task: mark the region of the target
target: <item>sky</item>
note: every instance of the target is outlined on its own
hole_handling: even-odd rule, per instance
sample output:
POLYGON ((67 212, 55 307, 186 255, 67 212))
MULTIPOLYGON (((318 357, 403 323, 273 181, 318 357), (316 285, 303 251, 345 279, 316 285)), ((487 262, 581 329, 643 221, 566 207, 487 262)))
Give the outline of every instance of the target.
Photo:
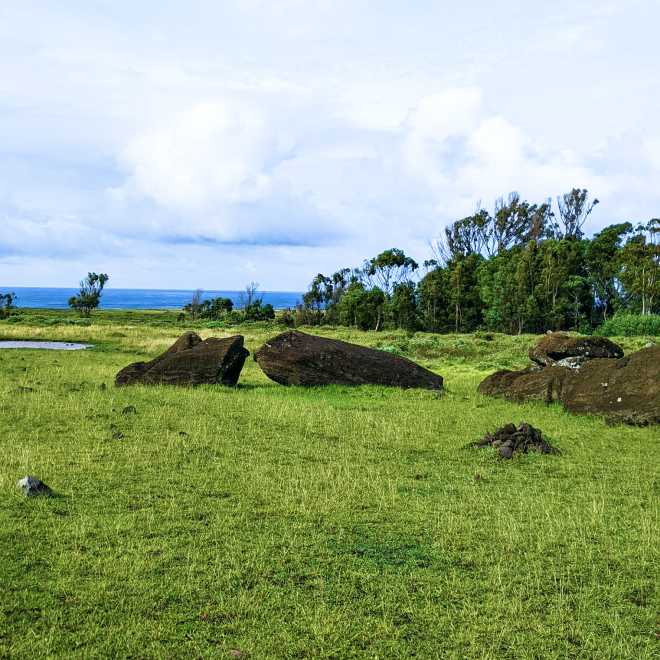
POLYGON ((535 203, 582 186, 600 200, 586 227, 590 233, 616 221, 644 222, 660 213, 660 51, 657 46, 660 0, 463 0, 185 0, 1 0, 0 5, 0 286, 74 286, 87 271, 108 272, 112 287, 237 289, 254 280, 265 290, 303 291, 317 272, 330 273, 396 246, 420 261, 430 257, 429 243, 450 223, 514 191, 535 203))

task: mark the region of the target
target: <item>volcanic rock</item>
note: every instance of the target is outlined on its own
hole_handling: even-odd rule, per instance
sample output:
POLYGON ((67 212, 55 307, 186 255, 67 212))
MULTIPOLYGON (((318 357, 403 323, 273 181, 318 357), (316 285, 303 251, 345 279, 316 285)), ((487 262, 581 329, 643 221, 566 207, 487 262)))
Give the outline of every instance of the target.
POLYGON ((602 359, 590 360, 577 372, 566 380, 562 392, 561 401, 566 409, 575 413, 603 414, 610 422, 623 422, 635 425, 660 424, 660 346, 653 346, 633 353, 621 359, 602 359))
POLYGON ((524 422, 517 427, 512 422, 492 433, 487 433, 482 440, 476 442, 475 446, 480 447, 487 446, 491 446, 497 449, 499 453, 503 458, 510 459, 515 452, 527 453, 531 450, 546 454, 553 453, 557 453, 557 450, 548 443, 544 438, 540 430, 524 422))
POLYGON ((520 402, 531 400, 536 400, 550 403, 561 400, 562 393, 565 382, 573 370, 555 366, 542 369, 532 367, 519 371, 502 370, 490 375, 482 381, 478 387, 478 391, 482 394, 490 396, 502 396, 513 401, 520 402))
MULTIPOLYGON (((534 362, 543 366, 550 366, 569 358, 581 358, 585 360, 597 358, 620 358, 624 355, 622 348, 610 340, 604 337, 575 337, 562 333, 549 333, 540 340, 534 347, 529 350, 529 358, 534 362)), ((574 362, 564 365, 575 368, 580 366, 580 362, 574 362)))
POLYGON ((236 385, 246 358, 250 354, 243 346, 244 338, 240 335, 222 339, 212 338, 203 341, 198 335, 192 332, 188 332, 183 335, 162 355, 149 362, 138 362, 127 366, 118 373, 115 380, 117 386, 136 384, 154 384, 187 385, 213 384, 236 385))
POLYGON ((278 383, 285 385, 315 386, 332 384, 353 385, 372 384, 410 388, 442 389, 443 378, 405 358, 381 351, 337 340, 310 335, 296 331, 287 331, 266 342, 255 354, 255 359, 268 377, 278 383))
POLYGON ((542 369, 530 368, 520 371, 499 371, 489 376, 481 382, 478 389, 480 393, 491 396, 501 396, 517 402, 540 400, 546 403, 561 402, 566 409, 575 413, 604 415, 610 422, 621 422, 638 425, 660 424, 660 346, 651 346, 619 359, 597 358, 586 361, 578 370, 553 365, 542 369))

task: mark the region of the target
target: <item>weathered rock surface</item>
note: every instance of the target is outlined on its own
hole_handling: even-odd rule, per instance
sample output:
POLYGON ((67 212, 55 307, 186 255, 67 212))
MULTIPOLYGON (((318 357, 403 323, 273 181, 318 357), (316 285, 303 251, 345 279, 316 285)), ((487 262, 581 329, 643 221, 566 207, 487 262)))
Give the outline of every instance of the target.
POLYGON ((478 391, 482 394, 490 396, 502 396, 508 399, 519 402, 534 400, 542 401, 548 403, 561 400, 562 393, 565 382, 573 370, 555 366, 542 369, 532 367, 519 371, 502 370, 492 374, 482 381, 478 387, 478 391))
POLYGON ((643 349, 621 359, 604 359, 590 360, 564 384, 561 400, 565 408, 571 412, 580 413, 602 414, 610 421, 614 422, 618 421, 637 425, 660 424, 660 345, 643 349))
POLYGON ((47 496, 52 495, 52 490, 44 482, 33 476, 28 475, 17 482, 18 487, 26 497, 30 497, 42 495, 46 495, 47 496))
POLYGON ((279 335, 265 343, 255 354, 255 359, 269 378, 283 385, 295 385, 312 386, 334 384, 354 385, 373 384, 410 388, 442 389, 443 378, 405 358, 381 351, 337 340, 324 338, 295 331, 289 331, 279 335))
POLYGON ((548 443, 543 436, 540 430, 524 422, 517 427, 512 422, 492 433, 488 433, 480 440, 475 443, 476 447, 492 446, 497 449, 502 458, 510 459, 515 452, 524 453, 535 451, 546 454, 557 453, 557 450, 548 443))
POLYGON ((597 358, 586 361, 579 369, 551 366, 541 369, 532 368, 520 371, 499 371, 487 377, 479 386, 479 393, 491 396, 501 396, 517 402, 539 400, 549 403, 559 401, 570 412, 603 415, 610 421, 641 425, 660 423, 660 346, 651 346, 619 359, 597 358))
POLYGON ((162 355, 149 362, 141 362, 130 364, 118 373, 115 380, 117 386, 136 384, 154 384, 187 385, 214 384, 235 385, 238 381, 245 360, 249 353, 243 346, 244 338, 240 335, 222 339, 210 338, 203 341, 195 332, 188 332, 183 335, 162 355))
MULTIPOLYGON (((560 361, 564 361, 568 358, 581 358, 585 360, 597 358, 620 358, 624 355, 622 348, 610 340, 604 337, 575 337, 562 333, 549 333, 538 342, 534 347, 529 350, 529 358, 534 362, 543 366, 550 366, 560 361)), ((573 367, 580 366, 580 362, 575 362, 565 365, 573 367)))

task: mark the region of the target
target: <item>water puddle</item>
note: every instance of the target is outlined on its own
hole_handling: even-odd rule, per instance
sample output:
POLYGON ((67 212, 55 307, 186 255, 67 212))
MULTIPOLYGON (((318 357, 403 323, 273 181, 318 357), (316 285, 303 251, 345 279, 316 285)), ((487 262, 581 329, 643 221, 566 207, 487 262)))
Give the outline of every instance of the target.
POLYGON ((57 350, 63 350, 67 351, 80 350, 91 348, 93 344, 75 343, 65 342, 45 341, 1 340, 0 341, 0 349, 34 349, 57 350))

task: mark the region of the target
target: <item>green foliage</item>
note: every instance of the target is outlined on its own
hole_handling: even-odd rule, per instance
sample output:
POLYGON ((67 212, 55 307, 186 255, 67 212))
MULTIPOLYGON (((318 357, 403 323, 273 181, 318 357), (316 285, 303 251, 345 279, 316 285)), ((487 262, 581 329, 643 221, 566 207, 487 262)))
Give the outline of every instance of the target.
POLYGON ((638 336, 656 337, 660 336, 660 314, 643 315, 639 314, 619 313, 606 321, 600 326, 594 334, 605 336, 629 337, 638 336))
POLYGON ((632 231, 632 224, 627 222, 610 226, 595 235, 592 240, 587 242, 585 254, 585 264, 593 289, 595 308, 605 322, 623 303, 621 289, 618 284, 618 278, 620 271, 620 263, 619 256, 621 249, 623 238, 632 231))
POLYGON ((653 219, 646 225, 638 226, 637 231, 621 250, 619 259, 621 264, 620 279, 629 294, 632 304, 632 309, 644 315, 657 311, 660 307, 660 219, 653 219))
POLYGON ((11 292, 7 292, 3 293, 0 293, 0 319, 5 319, 9 317, 15 308, 15 304, 16 297, 15 293, 11 292))
POLYGON ((422 328, 432 332, 448 332, 452 327, 452 320, 450 314, 450 278, 448 269, 437 267, 437 263, 428 263, 435 267, 424 276, 418 285, 418 305, 422 328))
POLYGON ((218 297, 208 300, 204 300, 199 309, 199 315, 201 319, 215 320, 219 320, 227 316, 233 309, 233 302, 230 298, 222 297, 218 297))
POLYGON ((91 312, 99 306, 103 289, 109 278, 108 274, 90 272, 85 279, 80 282, 80 289, 77 296, 72 296, 68 302, 69 306, 77 311, 83 316, 90 316, 91 312))
POLYGON ((392 293, 394 288, 403 282, 408 281, 413 272, 417 270, 418 264, 411 258, 405 255, 403 251, 396 248, 384 251, 366 263, 362 272, 369 280, 371 284, 372 279, 380 289, 389 297, 392 293))
POLYGON ((340 324, 357 327, 362 330, 378 330, 382 327, 386 297, 383 291, 376 287, 367 290, 361 282, 353 282, 348 287, 337 306, 337 314, 340 324))
POLYGON ((262 300, 258 299, 245 307, 243 311, 243 319, 250 321, 260 321, 271 320, 275 318, 275 312, 273 307, 270 303, 264 304, 262 300))
POLYGON ((415 330, 418 326, 418 306, 416 298, 416 286, 411 282, 404 282, 396 285, 394 289, 393 294, 388 304, 388 317, 391 323, 395 327, 410 330, 415 330))

